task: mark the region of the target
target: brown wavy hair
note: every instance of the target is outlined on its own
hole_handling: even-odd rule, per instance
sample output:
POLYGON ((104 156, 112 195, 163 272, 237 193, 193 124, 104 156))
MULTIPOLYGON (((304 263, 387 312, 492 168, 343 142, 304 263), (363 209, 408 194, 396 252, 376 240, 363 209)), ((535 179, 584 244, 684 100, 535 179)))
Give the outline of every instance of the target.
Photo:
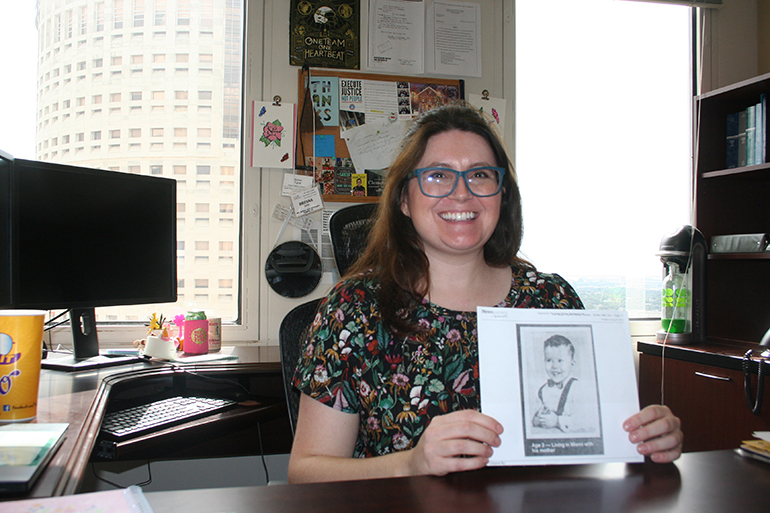
POLYGON ((401 208, 410 174, 423 156, 429 139, 435 135, 452 130, 459 130, 479 135, 487 141, 493 152, 497 166, 504 168, 501 208, 498 224, 484 247, 484 257, 487 264, 496 268, 512 264, 529 269, 534 268, 531 264, 517 256, 523 235, 521 198, 514 170, 497 132, 478 110, 464 103, 455 103, 427 111, 416 119, 404 138, 401 149, 387 172, 384 189, 365 251, 345 275, 349 277, 370 273, 380 286, 377 297, 379 309, 385 324, 396 333, 403 336, 415 333, 418 327, 409 323, 408 311, 426 296, 430 286, 429 263, 420 238, 410 218, 403 213, 401 208))

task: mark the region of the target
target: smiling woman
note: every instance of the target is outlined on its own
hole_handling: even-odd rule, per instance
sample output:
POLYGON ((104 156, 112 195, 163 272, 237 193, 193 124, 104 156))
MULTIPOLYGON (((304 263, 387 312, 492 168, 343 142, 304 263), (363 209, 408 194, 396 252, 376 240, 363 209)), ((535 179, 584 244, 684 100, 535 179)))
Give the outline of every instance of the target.
MULTIPOLYGON (((479 411, 479 373, 476 306, 532 308, 582 308, 582 303, 570 285, 559 276, 540 273, 517 255, 521 240, 521 202, 516 179, 500 140, 477 110, 463 105, 448 105, 421 114, 407 135, 403 148, 390 167, 375 224, 365 253, 322 302, 293 381, 302 394, 289 469, 291 481, 326 480, 446 473, 483 467, 501 442, 502 424, 479 411), (455 175, 448 193, 429 197, 419 185, 426 168, 431 168, 431 179, 455 175), (501 168, 501 186, 495 194, 481 196, 470 182, 494 168, 501 168)), ((637 449, 657 461, 670 461, 680 455, 682 438, 678 420, 666 407, 654 407, 629 418, 624 426, 633 442, 644 442, 637 449)))

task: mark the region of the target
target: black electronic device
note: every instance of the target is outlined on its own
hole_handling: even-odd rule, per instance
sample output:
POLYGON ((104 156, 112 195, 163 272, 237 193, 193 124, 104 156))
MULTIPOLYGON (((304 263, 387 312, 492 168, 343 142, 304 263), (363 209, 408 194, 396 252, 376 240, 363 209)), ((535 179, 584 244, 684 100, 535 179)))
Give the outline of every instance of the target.
POLYGON ((72 328, 74 357, 68 362, 61 359, 50 360, 58 368, 84 369, 93 357, 94 366, 113 365, 136 358, 109 358, 99 357, 94 307, 158 303, 174 303, 177 297, 176 244, 176 183, 173 179, 14 158, 0 153, 0 264, 7 263, 0 270, 4 275, 0 282, 0 308, 69 309, 72 328))

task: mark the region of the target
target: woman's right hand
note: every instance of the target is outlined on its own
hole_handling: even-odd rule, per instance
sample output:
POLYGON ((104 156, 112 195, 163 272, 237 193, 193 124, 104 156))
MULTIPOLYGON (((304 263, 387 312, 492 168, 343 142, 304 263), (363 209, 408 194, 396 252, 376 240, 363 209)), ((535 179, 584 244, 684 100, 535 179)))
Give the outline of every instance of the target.
POLYGON ((410 451, 411 455, 410 467, 412 475, 430 474, 435 475, 445 475, 449 473, 478 469, 486 466, 493 453, 493 448, 500 446, 503 426, 493 418, 474 410, 462 410, 434 417, 426 429, 415 448, 410 451))

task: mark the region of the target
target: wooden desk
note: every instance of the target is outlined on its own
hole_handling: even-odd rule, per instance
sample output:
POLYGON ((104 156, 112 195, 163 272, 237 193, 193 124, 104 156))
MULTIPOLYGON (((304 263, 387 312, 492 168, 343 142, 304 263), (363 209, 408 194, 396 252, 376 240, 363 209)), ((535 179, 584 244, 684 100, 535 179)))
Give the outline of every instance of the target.
MULTIPOLYGON (((38 415, 35 422, 44 423, 66 422, 70 424, 66 439, 27 497, 45 497, 78 493, 89 460, 95 457, 94 448, 98 442, 102 418, 116 403, 127 402, 134 398, 142 398, 148 401, 163 391, 193 388, 215 390, 219 386, 234 386, 218 383, 205 385, 194 383, 188 374, 160 363, 140 363, 130 365, 70 373, 50 370, 42 370, 38 404, 38 415)), ((255 435, 257 421, 265 421, 261 429, 262 437, 271 442, 265 444, 265 453, 285 453, 290 450, 291 434, 286 410, 279 354, 275 351, 261 351, 235 362, 213 363, 185 366, 184 370, 235 382, 262 398, 261 406, 241 407, 235 410, 189 423, 127 443, 121 449, 129 455, 162 459, 259 454, 259 441, 255 435)))
POLYGON ((438 511, 444 513, 477 513, 507 511, 698 512, 766 512, 770 506, 770 465, 740 457, 731 450, 685 454, 674 464, 603 464, 566 466, 491 468, 439 478, 424 476, 419 477, 319 484, 192 490, 169 492, 151 492, 146 495, 155 513, 234 512, 289 513, 305 511, 339 513, 364 511, 368 513, 438 511))

